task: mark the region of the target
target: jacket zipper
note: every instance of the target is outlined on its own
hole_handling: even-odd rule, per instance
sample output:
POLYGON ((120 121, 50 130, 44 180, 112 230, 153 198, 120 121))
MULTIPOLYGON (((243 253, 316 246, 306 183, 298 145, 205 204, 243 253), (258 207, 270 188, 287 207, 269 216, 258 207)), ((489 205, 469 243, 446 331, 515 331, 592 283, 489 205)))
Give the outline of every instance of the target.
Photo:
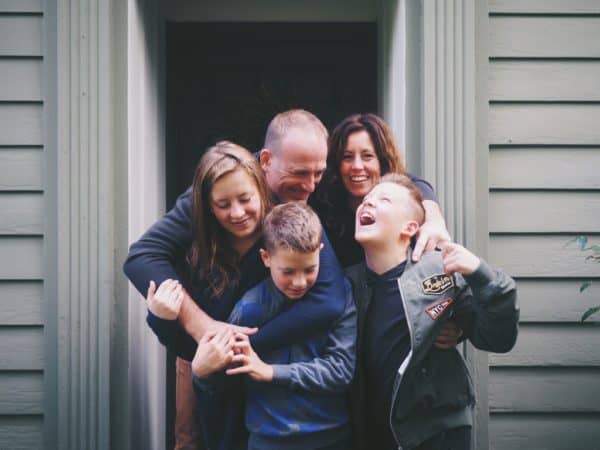
POLYGON ((398 286, 403 306, 410 337, 410 349, 408 354, 402 363, 398 371, 400 378, 392 394, 392 400, 389 415, 389 420, 390 428, 398 446, 398 450, 402 450, 399 440, 395 432, 392 422, 392 412, 398 390, 402 382, 403 375, 407 368, 413 355, 414 335, 413 325, 410 319, 409 321, 407 306, 401 284, 401 279, 398 279, 398 286))

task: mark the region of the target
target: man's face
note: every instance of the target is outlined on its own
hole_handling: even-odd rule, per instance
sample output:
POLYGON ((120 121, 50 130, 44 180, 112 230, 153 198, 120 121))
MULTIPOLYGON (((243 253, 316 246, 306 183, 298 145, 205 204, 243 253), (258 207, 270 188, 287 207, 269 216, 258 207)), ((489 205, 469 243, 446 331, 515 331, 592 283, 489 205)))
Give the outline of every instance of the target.
POLYGON ((276 152, 266 149, 262 151, 260 160, 268 184, 271 190, 282 202, 297 201, 306 202, 321 179, 326 168, 327 150, 327 143, 325 137, 310 130, 296 129, 290 129, 286 135, 279 143, 279 148, 276 152))

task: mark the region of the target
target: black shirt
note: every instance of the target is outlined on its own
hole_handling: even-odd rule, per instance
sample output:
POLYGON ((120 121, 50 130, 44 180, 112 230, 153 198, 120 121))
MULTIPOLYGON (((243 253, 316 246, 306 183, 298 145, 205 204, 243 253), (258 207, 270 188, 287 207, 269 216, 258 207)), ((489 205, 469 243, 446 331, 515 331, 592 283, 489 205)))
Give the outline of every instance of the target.
POLYGON ((390 413, 393 387, 397 371, 410 349, 410 336, 397 280, 405 269, 406 261, 379 276, 371 271, 367 270, 368 281, 372 289, 372 296, 366 316, 364 341, 365 345, 365 362, 367 410, 366 412, 367 440, 372 448, 379 450, 396 449, 397 446, 390 427, 390 413))

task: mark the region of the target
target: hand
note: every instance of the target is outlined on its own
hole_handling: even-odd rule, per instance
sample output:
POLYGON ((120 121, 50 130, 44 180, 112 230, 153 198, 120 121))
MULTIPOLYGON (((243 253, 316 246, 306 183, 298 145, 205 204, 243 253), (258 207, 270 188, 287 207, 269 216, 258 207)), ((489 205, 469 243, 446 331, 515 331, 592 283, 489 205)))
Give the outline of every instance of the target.
POLYGON ((161 283, 157 291, 154 281, 151 281, 147 292, 147 307, 154 315, 162 319, 169 320, 174 320, 178 317, 183 299, 183 288, 180 283, 176 280, 167 279, 161 283))
POLYGON ((451 238, 446 227, 445 221, 437 204, 432 201, 425 200, 423 203, 426 211, 426 218, 425 222, 420 228, 417 236, 417 240, 412 255, 413 261, 417 262, 424 251, 433 251, 436 247, 440 247, 446 242, 450 242, 451 238))
POLYGON ((470 275, 479 267, 480 259, 464 247, 455 243, 444 243, 442 246, 442 259, 445 273, 450 275, 454 273, 459 273, 463 275, 470 275))
POLYGON ((434 344, 436 348, 445 350, 453 348, 457 346, 459 338, 463 335, 463 330, 457 326, 454 322, 450 321, 444 324, 438 335, 434 344))
POLYGON ((232 363, 241 365, 237 367, 231 368, 226 371, 227 375, 248 374, 253 380, 261 382, 269 382, 273 380, 273 367, 263 362, 253 350, 251 346, 247 335, 243 334, 236 334, 236 341, 234 345, 234 352, 237 353, 233 356, 232 363))
POLYGON ((202 378, 207 376, 214 372, 221 370, 225 367, 230 364, 234 355, 233 347, 234 341, 234 334, 229 328, 223 328, 222 330, 206 332, 200 340, 198 344, 197 350, 192 361, 192 372, 197 376, 202 378))
POLYGON ((224 322, 213 320, 209 327, 209 332, 212 331, 217 332, 221 331, 225 329, 229 330, 233 333, 247 335, 254 335, 258 330, 257 326, 253 328, 235 325, 224 322))

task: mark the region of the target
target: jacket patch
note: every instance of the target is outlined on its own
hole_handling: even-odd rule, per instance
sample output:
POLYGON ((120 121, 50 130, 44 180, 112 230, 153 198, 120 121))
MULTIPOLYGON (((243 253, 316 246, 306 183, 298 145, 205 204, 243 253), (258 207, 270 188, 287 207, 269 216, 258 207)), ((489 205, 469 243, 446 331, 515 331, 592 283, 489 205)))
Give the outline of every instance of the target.
POLYGON ((454 278, 447 274, 436 274, 422 281, 423 293, 430 295, 438 295, 443 293, 454 287, 454 278))
POLYGON ((434 320, 437 320, 442 314, 453 302, 453 298, 448 297, 438 302, 426 309, 427 314, 434 320))

